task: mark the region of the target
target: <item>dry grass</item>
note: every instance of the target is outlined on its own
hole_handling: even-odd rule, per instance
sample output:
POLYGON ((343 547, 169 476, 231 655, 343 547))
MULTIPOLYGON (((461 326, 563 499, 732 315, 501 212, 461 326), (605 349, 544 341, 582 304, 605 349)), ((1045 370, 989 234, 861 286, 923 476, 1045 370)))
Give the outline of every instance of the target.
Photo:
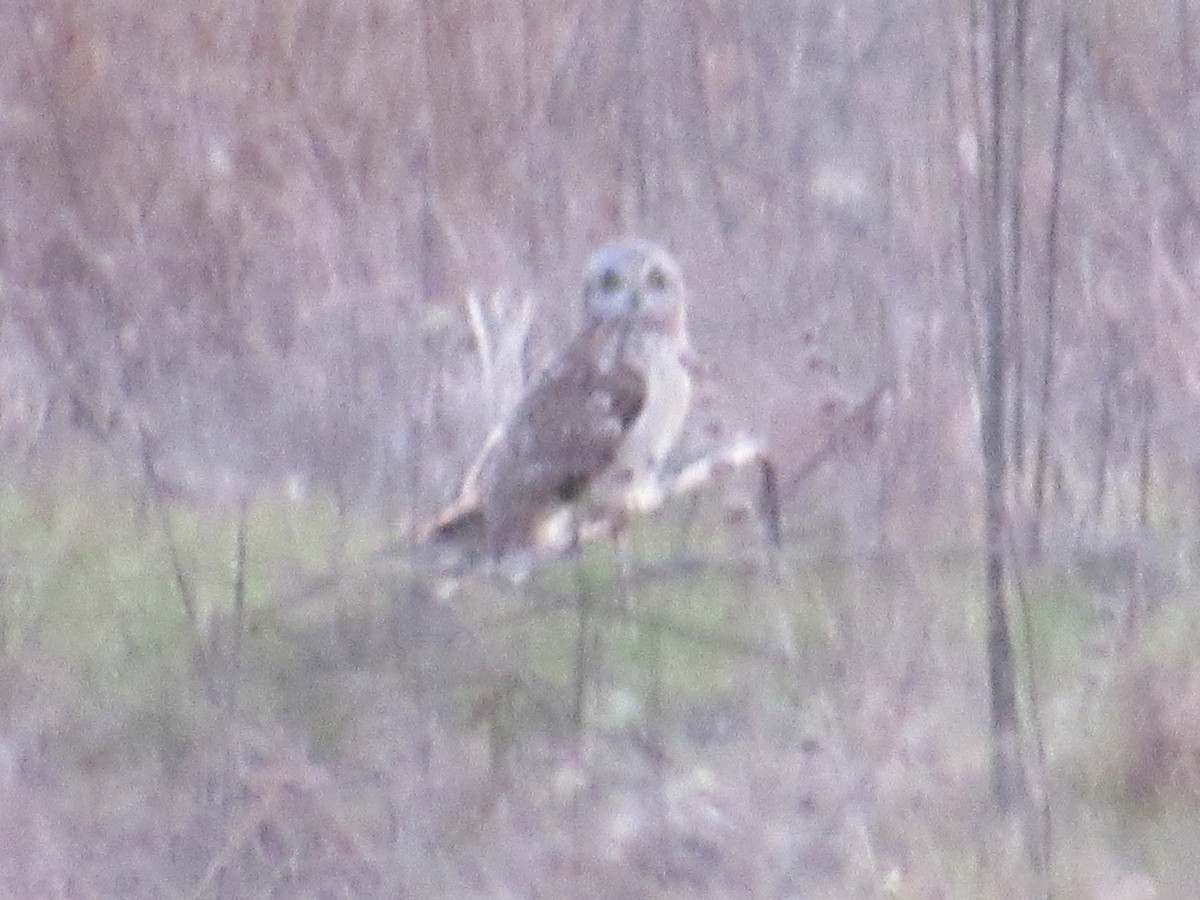
MULTIPOLYGON (((721 533, 704 531, 712 551, 700 567, 664 568, 634 582, 635 605, 622 611, 610 552, 597 546, 581 562, 596 605, 583 730, 572 723, 577 576, 570 561, 543 571, 523 588, 472 581, 447 597, 428 592, 399 565, 357 568, 305 601, 287 600, 303 571, 328 565, 294 537, 344 527, 304 509, 266 503, 251 519, 249 609, 240 669, 226 668, 231 523, 210 512, 179 532, 191 576, 216 604, 208 635, 195 635, 180 611, 152 530, 143 530, 118 492, 60 503, 49 514, 10 489, 0 532, 6 562, 0 766, 3 893, 22 897, 431 896, 730 897, 1029 897, 1037 887, 1012 826, 989 811, 978 589, 970 564, 904 555, 875 563, 793 553, 787 587, 776 587, 721 533), (201 670, 217 681, 238 678, 236 708, 214 701, 201 670)), ((1097 650, 1111 624, 1064 594, 1062 581, 1034 595, 1039 625, 1034 647, 1048 741, 1056 897, 1185 896, 1195 869, 1200 668, 1186 651, 1199 620, 1178 597, 1167 598, 1119 654, 1097 650)), ((644 561, 660 559, 669 522, 646 524, 638 545, 644 561)))
MULTIPOLYGON (((1014 828, 989 806, 981 604, 973 546, 979 498, 967 259, 957 225, 974 207, 967 4, 862 4, 847 15, 824 0, 751 4, 422 3, 285 0, 257 3, 45 0, 0 8, 0 895, 19 897, 1026 897, 1041 888, 1014 828), (516 376, 483 387, 480 330, 469 330, 460 299, 475 290, 496 320, 495 364, 514 371, 543 359, 573 315, 578 263, 598 241, 628 230, 670 243, 693 286, 691 330, 745 424, 769 436, 785 468, 789 582, 774 586, 719 513, 702 516, 689 549, 700 565, 677 566, 673 513, 639 534, 639 558, 659 565, 624 605, 610 554, 597 546, 579 564, 591 594, 580 662, 580 572, 564 562, 520 589, 473 580, 449 596, 413 579, 407 562, 361 562, 449 492, 516 376), (878 429, 806 479, 792 478, 828 435, 826 420, 883 384, 891 387, 878 429), (235 505, 249 498, 245 617, 234 615, 235 505), (153 498, 161 496, 194 612, 186 615, 153 498), (519 305, 527 290, 539 299, 532 325, 519 305)), ((1196 121, 1187 4, 1157 4, 1132 17, 1111 3, 1075 9, 1059 261, 1044 259, 1057 11, 1030 10, 1023 278, 1018 405, 1050 435, 1049 543, 1064 554, 1111 540, 1177 543, 1165 588, 1120 575, 1126 556, 1100 550, 1101 565, 1049 562, 1025 572, 1033 628, 1028 653, 1044 728, 1055 897, 1191 897, 1200 878, 1200 671, 1194 658, 1196 339, 1196 201, 1187 154, 1196 121), (1046 340, 1057 347, 1051 410, 1033 402, 1046 340), (1055 334, 1042 335, 1044 287, 1055 278, 1061 305, 1055 334)))

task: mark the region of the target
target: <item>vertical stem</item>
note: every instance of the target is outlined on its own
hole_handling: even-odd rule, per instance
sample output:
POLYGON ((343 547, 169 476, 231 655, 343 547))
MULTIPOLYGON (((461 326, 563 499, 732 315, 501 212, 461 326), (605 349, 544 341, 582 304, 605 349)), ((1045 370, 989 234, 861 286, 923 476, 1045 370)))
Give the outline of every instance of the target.
POLYGON ((718 233, 723 242, 729 240, 735 225, 735 218, 721 180, 723 168, 713 138, 713 132, 720 127, 719 117, 724 111, 713 106, 705 80, 705 45, 701 24, 702 6, 689 4, 690 41, 692 73, 694 78, 701 126, 698 130, 698 139, 701 144, 701 157, 704 161, 704 175, 712 200, 718 226, 718 233))
POLYGON ((991 64, 987 88, 990 103, 989 180, 985 194, 986 215, 984 225, 986 278, 984 286, 985 378, 981 409, 981 440, 985 477, 985 573, 988 616, 987 646, 992 740, 992 791, 996 802, 1005 809, 1023 794, 1018 735, 1015 663, 1007 606, 1007 583, 1003 545, 1008 484, 1008 465, 1005 436, 1006 386, 1005 304, 1006 271, 1010 276, 1014 265, 1011 242, 1004 241, 1006 225, 1002 186, 1016 175, 1011 171, 1012 157, 1004 152, 1004 126, 1007 120, 1006 64, 1013 51, 1001 6, 1013 0, 990 0, 989 34, 991 64))
POLYGON ((436 165, 435 138, 434 78, 433 17, 437 4, 432 0, 424 0, 421 10, 422 58, 424 69, 425 89, 424 112, 422 124, 424 131, 424 144, 419 152, 418 167, 422 198, 419 241, 420 255, 421 288, 425 299, 429 299, 433 290, 436 274, 434 267, 434 237, 436 229, 434 192, 436 188, 438 174, 436 165))
POLYGON ((1148 379, 1143 388, 1143 414, 1139 452, 1139 480, 1138 525, 1140 532, 1145 533, 1149 527, 1150 505, 1150 489, 1152 477, 1152 434, 1155 404, 1152 383, 1148 379))
POLYGON ((643 41, 643 3, 639 0, 630 0, 628 7, 628 35, 625 44, 625 78, 628 89, 623 92, 623 147, 618 151, 622 160, 619 187, 622 196, 632 189, 633 209, 622 205, 620 225, 626 230, 635 231, 644 227, 648 204, 647 183, 646 124, 643 120, 647 114, 642 99, 645 93, 643 41))
MULTIPOLYGON (((1100 402, 1101 402, 1095 460, 1093 504, 1093 528, 1097 534, 1102 528, 1105 508, 1107 504, 1109 455, 1114 427, 1112 407, 1115 376, 1115 363, 1109 362, 1104 367, 1102 378, 1100 402)), ((1109 329, 1108 336, 1109 353, 1112 353, 1112 342, 1116 340, 1115 329, 1109 329)))
POLYGON ((579 611, 575 650, 572 721, 578 748, 582 751, 586 720, 587 687, 590 679, 591 647, 591 636, 593 629, 593 592, 586 573, 579 540, 577 512, 572 511, 573 551, 574 556, 578 607, 579 611))
POLYGON ((1039 411, 1040 418, 1034 472, 1033 529, 1033 547, 1040 552, 1043 538, 1047 478, 1049 434, 1051 422, 1056 356, 1056 293, 1058 281, 1058 246, 1065 140, 1066 102, 1070 84, 1069 51, 1070 32, 1068 15, 1064 9, 1060 26, 1056 117, 1053 141, 1049 219, 1046 250, 1048 279, 1046 297, 1043 340, 1044 344, 1043 368, 1041 376, 1039 411))
POLYGON ((233 619, 230 649, 226 703, 227 710, 230 715, 236 715, 236 709, 240 684, 242 653, 245 616, 247 541, 249 504, 247 495, 243 495, 239 501, 236 523, 233 594, 233 619))
MULTIPOLYGON (((543 253, 543 235, 541 210, 544 206, 544 179, 538 174, 535 150, 535 129, 527 129, 521 139, 526 193, 524 209, 525 213, 526 262, 535 272, 541 268, 543 253)), ((521 121, 530 123, 535 112, 534 85, 534 55, 536 19, 531 0, 521 0, 522 68, 522 98, 521 121)))
POLYGON ((1177 9, 1180 64, 1186 83, 1191 84, 1193 65, 1192 51, 1190 11, 1190 0, 1177 0, 1177 9))
POLYGON ((1025 52, 1024 0, 1012 0, 1014 17, 1011 54, 1008 61, 1012 82, 1011 97, 1006 98, 1007 119, 1002 133, 1008 142, 1011 162, 1005 174, 1008 213, 1007 230, 1008 239, 1005 253, 1007 282, 1005 291, 1008 322, 1007 340, 1012 364, 1012 383, 1008 392, 1012 415, 1010 456, 1019 478, 1025 471, 1026 442, 1025 403, 1025 361, 1024 308, 1022 287, 1023 161, 1025 116, 1024 84, 1025 52))
MULTIPOLYGON (((956 222, 964 304, 969 326, 971 368, 976 384, 982 384, 982 365, 981 332, 977 307, 977 289, 974 278, 975 262, 971 249, 968 192, 964 171, 965 166, 957 161, 959 155, 958 136, 967 132, 971 126, 958 102, 954 79, 954 59, 946 67, 946 96, 951 129, 949 148, 950 157, 957 162, 952 168, 957 199, 956 210, 956 222)), ((968 39, 972 48, 967 52, 971 70, 971 95, 975 100, 975 129, 979 129, 978 96, 974 43, 974 14, 972 3, 968 39)), ((947 10, 945 20, 947 34, 951 34, 951 20, 947 10)), ((982 150, 977 136, 976 150, 982 166, 982 150)))

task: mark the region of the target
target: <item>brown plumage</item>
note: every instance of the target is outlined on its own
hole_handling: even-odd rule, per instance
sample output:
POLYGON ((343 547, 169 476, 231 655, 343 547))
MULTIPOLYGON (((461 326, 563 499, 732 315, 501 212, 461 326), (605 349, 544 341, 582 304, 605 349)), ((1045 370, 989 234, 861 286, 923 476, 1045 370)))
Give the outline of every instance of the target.
POLYGON ((661 499, 661 466, 680 435, 690 402, 691 382, 685 361, 688 350, 682 281, 677 267, 666 251, 646 241, 625 241, 605 246, 594 255, 584 277, 585 326, 489 437, 465 479, 457 499, 436 519, 429 533, 433 544, 456 549, 462 561, 492 560, 524 570, 535 558, 564 549, 573 539, 569 511, 585 501, 591 512, 650 508, 661 499))

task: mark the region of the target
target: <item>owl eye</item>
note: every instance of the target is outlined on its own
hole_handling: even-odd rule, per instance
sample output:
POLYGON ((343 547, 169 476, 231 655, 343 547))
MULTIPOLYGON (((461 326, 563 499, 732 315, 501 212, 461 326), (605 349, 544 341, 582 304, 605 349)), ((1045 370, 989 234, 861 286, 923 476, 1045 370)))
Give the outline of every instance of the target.
POLYGON ((661 291, 665 290, 667 283, 666 276, 662 269, 656 267, 649 270, 646 276, 646 283, 653 291, 661 291))
POLYGON ((609 269, 604 271, 601 277, 601 287, 604 292, 609 293, 618 290, 621 286, 621 278, 618 272, 612 269, 609 269))

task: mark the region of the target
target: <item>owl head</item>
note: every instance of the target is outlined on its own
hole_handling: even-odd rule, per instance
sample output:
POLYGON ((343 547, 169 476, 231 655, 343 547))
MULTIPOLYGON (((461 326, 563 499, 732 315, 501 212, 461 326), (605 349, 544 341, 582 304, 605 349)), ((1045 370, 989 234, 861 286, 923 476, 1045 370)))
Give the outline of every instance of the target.
POLYGON ((605 245, 593 254, 584 272, 584 298, 585 324, 589 326, 605 320, 626 319, 631 326, 672 336, 681 340, 685 339, 685 290, 678 265, 665 249, 650 241, 638 239, 627 239, 605 245))

